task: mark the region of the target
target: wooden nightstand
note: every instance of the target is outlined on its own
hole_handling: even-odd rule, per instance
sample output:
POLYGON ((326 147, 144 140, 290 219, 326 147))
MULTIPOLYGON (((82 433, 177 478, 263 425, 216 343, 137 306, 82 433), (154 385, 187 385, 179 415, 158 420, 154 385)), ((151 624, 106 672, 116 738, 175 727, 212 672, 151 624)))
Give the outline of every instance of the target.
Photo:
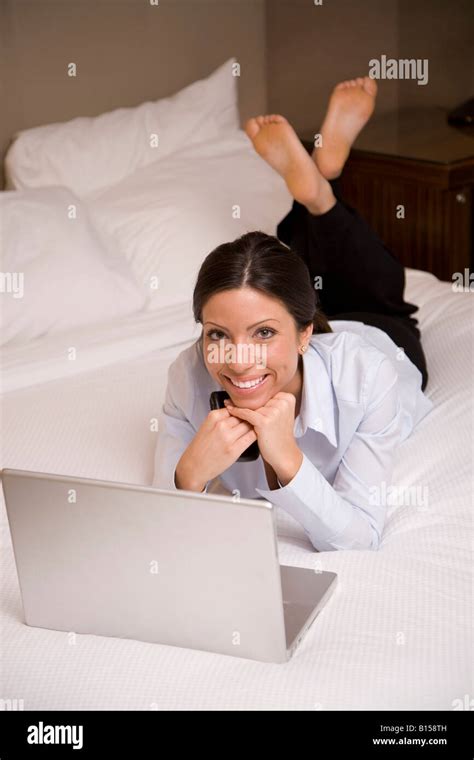
MULTIPOLYGON (((453 272, 474 271, 473 237, 474 181, 474 135, 472 127, 462 131, 447 124, 445 111, 440 109, 416 109, 372 119, 356 141, 341 178, 341 184, 344 200, 356 209, 405 266, 432 272, 440 279, 452 281, 453 272)), ((312 152, 314 135, 305 134, 301 136, 306 148, 312 152)))

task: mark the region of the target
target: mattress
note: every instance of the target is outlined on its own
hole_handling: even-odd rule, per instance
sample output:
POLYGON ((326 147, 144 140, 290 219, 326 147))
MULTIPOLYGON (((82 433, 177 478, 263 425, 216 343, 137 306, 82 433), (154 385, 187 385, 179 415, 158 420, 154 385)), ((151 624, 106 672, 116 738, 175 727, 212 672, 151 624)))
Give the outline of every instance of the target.
MULTIPOLYGON (((75 635, 25 626, 4 501, 1 505, 1 640, 3 667, 0 699, 23 699, 24 709, 71 710, 450 710, 472 690, 471 661, 472 582, 471 573, 473 438, 472 380, 473 304, 471 293, 454 293, 450 284, 422 271, 407 269, 406 301, 416 303, 430 377, 426 392, 435 407, 399 449, 393 480, 399 486, 389 510, 381 548, 377 551, 315 552, 301 527, 283 512, 277 511, 279 557, 282 564, 335 571, 340 578, 336 592, 287 664, 269 664, 189 649, 90 635, 75 635), (426 495, 416 507, 408 497, 416 492, 426 495)), ((201 331, 192 319, 190 305, 184 304, 63 335, 57 334, 4 350, 2 400, 3 444, 1 466, 141 484, 152 482, 155 433, 150 432, 150 420, 157 417, 164 395, 168 365, 201 331), (67 360, 67 346, 76 346, 76 361, 67 360)))

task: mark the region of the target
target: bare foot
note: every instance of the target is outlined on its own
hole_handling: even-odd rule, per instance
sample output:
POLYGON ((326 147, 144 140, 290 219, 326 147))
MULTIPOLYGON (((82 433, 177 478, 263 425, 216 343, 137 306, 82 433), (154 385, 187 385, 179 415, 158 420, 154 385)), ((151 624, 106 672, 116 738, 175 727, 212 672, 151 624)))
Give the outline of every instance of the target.
POLYGON ((322 175, 328 179, 332 179, 340 175, 354 141, 373 113, 377 91, 377 84, 375 80, 367 77, 340 82, 333 90, 326 115, 321 129, 322 145, 314 149, 312 156, 322 175))
POLYGON ((246 133, 251 140, 257 153, 265 160, 283 177, 292 196, 314 214, 322 214, 329 210, 335 203, 335 198, 328 182, 320 173, 315 163, 311 158, 287 120, 282 115, 266 115, 253 118, 246 122, 245 129, 246 133))

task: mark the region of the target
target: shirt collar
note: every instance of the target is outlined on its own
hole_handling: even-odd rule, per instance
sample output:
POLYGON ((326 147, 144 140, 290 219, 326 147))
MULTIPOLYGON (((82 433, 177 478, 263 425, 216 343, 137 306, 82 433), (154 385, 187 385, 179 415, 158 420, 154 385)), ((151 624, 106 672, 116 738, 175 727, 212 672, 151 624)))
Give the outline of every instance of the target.
POLYGON ((322 355, 318 351, 318 344, 317 337, 313 336, 308 344, 307 350, 303 355, 303 384, 300 411, 295 420, 294 433, 296 438, 304 435, 308 427, 324 435, 333 446, 337 447, 337 443, 334 418, 335 411, 331 379, 329 370, 322 355))

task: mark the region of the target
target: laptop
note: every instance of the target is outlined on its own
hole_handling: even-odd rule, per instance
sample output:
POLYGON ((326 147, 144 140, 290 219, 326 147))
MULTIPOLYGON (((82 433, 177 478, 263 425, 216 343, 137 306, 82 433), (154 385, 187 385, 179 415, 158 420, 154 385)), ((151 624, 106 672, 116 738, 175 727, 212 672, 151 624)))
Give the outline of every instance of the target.
POLYGON ((337 574, 278 564, 275 508, 269 501, 179 490, 171 491, 143 486, 4 468, 1 474, 26 624, 47 629, 130 639, 208 651, 266 662, 286 663, 335 589, 337 574))

